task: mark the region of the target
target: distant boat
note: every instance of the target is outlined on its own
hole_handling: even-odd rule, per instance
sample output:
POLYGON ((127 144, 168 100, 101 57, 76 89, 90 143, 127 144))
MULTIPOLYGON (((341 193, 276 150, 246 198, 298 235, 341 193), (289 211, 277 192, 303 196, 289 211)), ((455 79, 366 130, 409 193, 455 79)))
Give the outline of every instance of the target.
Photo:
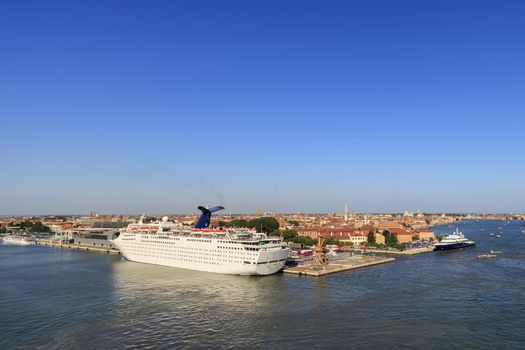
POLYGON ((501 235, 497 234, 499 235, 496 235, 497 238, 501 238, 501 235))
POLYGON ((494 236, 494 233, 490 233, 491 236, 494 236))
POLYGON ((497 258, 497 255, 495 254, 482 254, 477 256, 477 259, 492 259, 497 258))
POLYGON ((3 238, 3 242, 4 244, 21 245, 30 245, 35 244, 35 241, 32 239, 20 236, 7 236, 3 238))

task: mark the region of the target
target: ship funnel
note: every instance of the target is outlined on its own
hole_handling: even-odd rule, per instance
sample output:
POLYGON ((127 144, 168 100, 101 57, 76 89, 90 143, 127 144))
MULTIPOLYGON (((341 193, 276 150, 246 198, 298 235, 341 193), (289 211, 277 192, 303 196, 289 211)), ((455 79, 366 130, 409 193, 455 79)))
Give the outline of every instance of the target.
POLYGON ((216 206, 208 209, 202 206, 198 206, 198 208, 202 213, 202 214, 197 223, 194 227, 200 229, 209 227, 212 213, 221 210, 225 208, 221 206, 216 206))

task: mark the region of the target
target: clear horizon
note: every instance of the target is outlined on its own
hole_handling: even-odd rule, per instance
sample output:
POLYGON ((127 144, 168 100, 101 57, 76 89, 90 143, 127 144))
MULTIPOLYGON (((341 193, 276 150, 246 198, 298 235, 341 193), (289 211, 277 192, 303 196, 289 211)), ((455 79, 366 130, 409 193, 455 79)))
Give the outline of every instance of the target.
MULTIPOLYGON (((160 213, 102 213, 96 212, 96 214, 104 216, 115 216, 119 215, 126 216, 138 216, 142 215, 158 217, 164 215, 184 216, 189 215, 202 215, 197 211, 193 212, 179 213, 170 213, 168 212, 160 213)), ((425 215, 439 215, 443 214, 455 216, 456 215, 496 215, 500 216, 505 215, 515 215, 520 216, 525 214, 520 212, 514 213, 495 213, 467 212, 421 212, 425 215)), ((28 214, 0 215, 0 218, 13 217, 34 217, 67 216, 89 216, 91 213, 85 213, 63 214, 55 213, 53 214, 28 214)), ((305 212, 293 213, 289 212, 285 213, 267 211, 269 212, 261 212, 260 216, 265 214, 286 215, 329 215, 336 214, 343 215, 343 212, 305 212)), ((355 212, 354 215, 403 215, 403 212, 355 212)), ((221 213, 223 214, 217 213, 213 216, 222 217, 231 215, 234 216, 238 216, 255 215, 255 213, 236 213, 234 212, 230 213, 221 213)))
POLYGON ((525 163, 521 160, 525 149, 525 57, 523 16, 525 3, 517 1, 398 1, 243 1, 149 2, 131 1, 83 2, 53 1, 45 2, 8 2, 0 5, 1 50, 0 117, 3 162, 0 174, 0 215, 14 215, 145 212, 167 213, 188 212, 200 204, 224 205, 228 211, 250 213, 256 210, 279 212, 341 212, 345 205, 358 212, 402 212, 406 210, 441 213, 525 213, 525 163))

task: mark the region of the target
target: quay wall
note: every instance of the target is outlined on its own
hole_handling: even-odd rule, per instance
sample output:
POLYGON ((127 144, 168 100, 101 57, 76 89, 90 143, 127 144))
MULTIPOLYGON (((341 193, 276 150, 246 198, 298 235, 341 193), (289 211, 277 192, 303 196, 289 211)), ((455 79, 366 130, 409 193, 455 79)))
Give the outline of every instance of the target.
POLYGON ((115 248, 111 241, 107 240, 88 238, 83 238, 75 237, 72 244, 76 244, 93 246, 105 248, 115 248))
POLYGON ((108 245, 100 245, 104 243, 100 243, 99 246, 92 244, 69 243, 55 242, 48 239, 37 239, 36 244, 46 246, 60 248, 68 249, 72 249, 104 253, 117 254, 121 253, 115 248, 108 245))

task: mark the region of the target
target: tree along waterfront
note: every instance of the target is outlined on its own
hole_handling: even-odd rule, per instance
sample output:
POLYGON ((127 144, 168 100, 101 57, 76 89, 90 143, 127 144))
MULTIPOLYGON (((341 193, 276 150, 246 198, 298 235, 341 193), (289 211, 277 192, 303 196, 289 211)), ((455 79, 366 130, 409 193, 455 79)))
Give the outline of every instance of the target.
MULTIPOLYGON (((25 220, 26 221, 14 222, 10 222, 10 227, 14 228, 11 230, 19 231, 35 233, 47 233, 51 232, 51 228, 43 224, 39 221, 35 221, 25 220)), ((7 232, 7 228, 4 232, 4 233, 7 232)))

